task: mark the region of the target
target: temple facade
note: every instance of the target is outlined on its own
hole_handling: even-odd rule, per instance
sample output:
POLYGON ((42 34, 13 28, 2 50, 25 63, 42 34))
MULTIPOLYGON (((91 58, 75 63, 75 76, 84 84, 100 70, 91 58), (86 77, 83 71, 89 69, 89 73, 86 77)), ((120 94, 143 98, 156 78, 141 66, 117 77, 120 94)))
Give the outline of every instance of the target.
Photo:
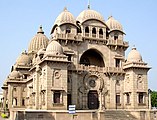
POLYGON ((76 110, 87 110, 96 109, 100 110, 111 109, 148 109, 149 107, 148 81, 147 74, 150 68, 143 60, 141 55, 134 46, 129 54, 125 56, 125 52, 129 46, 129 43, 124 40, 125 33, 120 22, 115 19, 111 15, 106 22, 102 15, 89 7, 89 8, 83 11, 75 18, 72 13, 65 8, 56 19, 50 33, 50 38, 46 37, 41 25, 37 33, 34 37, 33 37, 28 46, 28 50, 21 53, 12 68, 2 87, 3 91, 3 109, 22 109, 45 110, 67 110, 69 105, 76 105, 76 110))

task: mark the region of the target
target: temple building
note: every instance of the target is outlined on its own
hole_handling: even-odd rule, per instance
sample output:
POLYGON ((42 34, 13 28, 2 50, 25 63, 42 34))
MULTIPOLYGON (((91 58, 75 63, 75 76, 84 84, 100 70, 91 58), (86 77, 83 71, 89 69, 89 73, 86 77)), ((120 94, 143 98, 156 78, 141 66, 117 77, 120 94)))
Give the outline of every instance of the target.
POLYGON ((99 110, 122 109, 132 110, 149 109, 150 105, 148 90, 148 76, 147 74, 150 68, 144 60, 143 60, 141 55, 134 46, 127 56, 125 53, 130 44, 124 40, 125 33, 122 24, 111 15, 105 22, 103 15, 89 8, 84 10, 75 18, 72 13, 65 8, 58 16, 50 32, 50 39, 45 35, 42 26, 39 27, 37 34, 33 37, 28 46, 28 50, 21 53, 12 68, 2 87, 3 91, 3 109, 16 110, 24 109, 35 110, 68 110, 68 105, 76 105, 76 110, 99 110))

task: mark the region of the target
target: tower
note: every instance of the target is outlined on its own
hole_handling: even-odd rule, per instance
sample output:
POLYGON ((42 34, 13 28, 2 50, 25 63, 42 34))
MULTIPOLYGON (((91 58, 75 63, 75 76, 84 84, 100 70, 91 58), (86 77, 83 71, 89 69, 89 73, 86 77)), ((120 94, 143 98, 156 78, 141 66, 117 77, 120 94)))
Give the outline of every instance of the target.
POLYGON ((124 70, 126 73, 124 83, 125 102, 125 108, 138 109, 147 109, 148 107, 148 83, 147 74, 150 68, 151 67, 147 66, 147 63, 143 62, 142 57, 138 51, 137 51, 135 47, 134 46, 128 55, 128 57, 125 63, 124 64, 124 70))

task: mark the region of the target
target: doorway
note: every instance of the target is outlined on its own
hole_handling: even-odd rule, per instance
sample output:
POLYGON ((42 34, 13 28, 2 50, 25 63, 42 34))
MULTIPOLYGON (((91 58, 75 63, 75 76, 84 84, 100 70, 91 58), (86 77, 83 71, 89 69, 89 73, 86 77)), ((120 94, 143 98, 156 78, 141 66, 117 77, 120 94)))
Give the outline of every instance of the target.
POLYGON ((88 96, 88 108, 91 109, 98 109, 99 107, 98 93, 97 91, 89 91, 88 96))

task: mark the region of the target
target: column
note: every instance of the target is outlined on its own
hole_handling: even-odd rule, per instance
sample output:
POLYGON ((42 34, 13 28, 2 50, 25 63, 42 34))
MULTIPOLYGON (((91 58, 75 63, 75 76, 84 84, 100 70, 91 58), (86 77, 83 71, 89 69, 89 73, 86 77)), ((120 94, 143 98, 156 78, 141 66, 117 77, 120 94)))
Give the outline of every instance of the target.
POLYGON ((96 28, 96 38, 99 38, 99 28, 98 27, 94 27, 96 28))

